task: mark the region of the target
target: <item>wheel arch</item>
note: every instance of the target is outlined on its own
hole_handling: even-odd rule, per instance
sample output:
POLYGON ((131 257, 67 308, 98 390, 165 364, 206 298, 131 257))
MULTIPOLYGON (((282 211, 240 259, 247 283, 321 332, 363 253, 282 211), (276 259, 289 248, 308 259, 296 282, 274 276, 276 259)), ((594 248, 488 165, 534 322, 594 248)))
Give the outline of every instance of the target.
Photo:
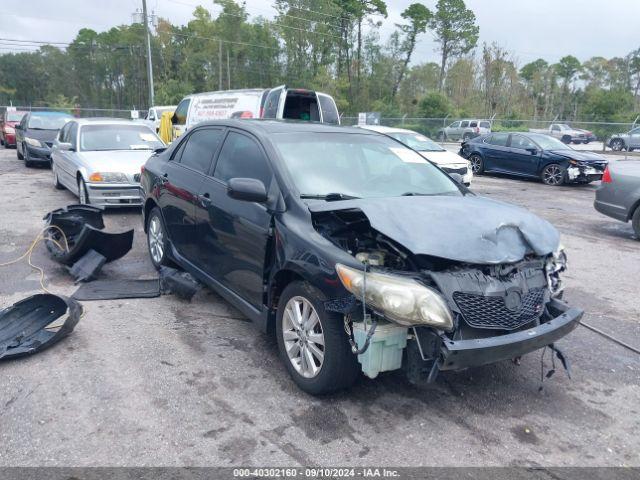
POLYGON ((640 209, 640 197, 639 199, 635 201, 635 202, 628 211, 629 212, 628 214, 627 221, 631 221, 636 210, 640 209))
POLYGON ((143 210, 143 229, 146 234, 148 231, 148 221, 149 215, 153 209, 158 206, 157 202, 151 198, 147 198, 144 205, 143 210))
POLYGON ((277 307, 282 293, 288 285, 296 281, 305 281, 314 284, 307 274, 291 266, 286 266, 275 273, 271 278, 269 283, 267 305, 269 314, 267 319, 266 332, 270 335, 275 335, 275 331, 277 307))

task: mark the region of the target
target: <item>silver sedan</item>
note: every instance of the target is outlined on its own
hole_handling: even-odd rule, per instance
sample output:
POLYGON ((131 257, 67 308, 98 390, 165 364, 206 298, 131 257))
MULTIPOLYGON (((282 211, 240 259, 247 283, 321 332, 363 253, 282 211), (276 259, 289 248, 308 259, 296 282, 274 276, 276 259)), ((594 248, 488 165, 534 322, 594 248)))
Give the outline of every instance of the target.
POLYGON ((601 184, 596 193, 596 198, 594 204, 596 210, 603 214, 624 222, 631 221, 636 237, 640 241, 640 161, 618 161, 609 163, 603 176, 601 184))
POLYGON ((60 131, 54 142, 52 152, 52 170, 54 186, 58 189, 66 188, 78 196, 80 203, 106 207, 140 206, 141 201, 139 180, 141 168, 154 150, 165 146, 160 138, 146 125, 126 120, 110 119, 76 119, 67 123, 60 131))

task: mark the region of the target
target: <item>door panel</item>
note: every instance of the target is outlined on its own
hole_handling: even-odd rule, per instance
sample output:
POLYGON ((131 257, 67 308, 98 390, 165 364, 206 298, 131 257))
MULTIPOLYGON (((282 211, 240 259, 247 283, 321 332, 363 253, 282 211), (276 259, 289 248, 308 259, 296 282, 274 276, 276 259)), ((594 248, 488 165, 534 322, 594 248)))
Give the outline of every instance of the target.
POLYGON ((213 177, 207 177, 201 185, 197 215, 199 227, 198 235, 203 246, 199 251, 198 263, 211 276, 257 308, 262 304, 263 292, 263 277, 267 247, 270 232, 271 214, 265 205, 232 199, 227 193, 227 181, 232 178, 255 178, 261 180, 268 190, 272 182, 272 174, 263 150, 253 138, 231 130, 218 156, 213 177))
POLYGON ((167 163, 166 170, 161 180, 163 182, 159 197, 159 201, 170 238, 173 245, 181 256, 192 262, 196 262, 198 258, 200 245, 198 235, 196 217, 196 207, 198 203, 198 193, 206 174, 210 170, 212 160, 219 146, 224 133, 224 129, 201 128, 195 130, 180 144, 171 161, 167 163))
POLYGON ((507 147, 509 134, 503 133, 494 133, 484 140, 485 147, 483 148, 484 164, 485 170, 498 171, 505 171, 509 155, 509 148, 507 147))
POLYGON ((541 153, 536 145, 529 139, 521 135, 512 134, 508 150, 509 154, 504 160, 503 164, 506 171, 520 175, 537 176, 540 157, 541 153), (538 151, 534 156, 528 149, 536 148, 538 151))

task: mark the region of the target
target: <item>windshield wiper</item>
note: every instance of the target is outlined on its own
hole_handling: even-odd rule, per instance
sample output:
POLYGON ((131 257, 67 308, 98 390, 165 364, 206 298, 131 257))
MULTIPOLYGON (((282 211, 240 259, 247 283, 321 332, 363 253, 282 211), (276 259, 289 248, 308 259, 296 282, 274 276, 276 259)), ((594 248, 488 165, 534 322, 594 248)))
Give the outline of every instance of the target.
POLYGON ((341 193, 331 192, 333 193, 328 193, 323 195, 321 194, 301 194, 299 198, 306 199, 319 199, 327 201, 333 201, 344 200, 357 199, 361 197, 358 197, 341 193))

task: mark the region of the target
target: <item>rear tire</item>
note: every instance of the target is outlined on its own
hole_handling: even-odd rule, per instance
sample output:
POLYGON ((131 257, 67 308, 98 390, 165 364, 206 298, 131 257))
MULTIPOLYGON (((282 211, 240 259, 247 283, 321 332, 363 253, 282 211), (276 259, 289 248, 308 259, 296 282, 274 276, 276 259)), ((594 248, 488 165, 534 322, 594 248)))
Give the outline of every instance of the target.
POLYGON ((169 266, 168 254, 169 246, 167 233, 160 209, 154 206, 150 213, 147 222, 147 242, 150 258, 154 267, 159 270, 161 266, 169 266))
POLYGON ((469 158, 469 163, 470 161, 472 171, 474 175, 479 175, 483 173, 484 173, 484 163, 482 158, 479 154, 475 153, 477 154, 472 154, 469 158))
POLYGON ((566 144, 570 144, 571 142, 571 137, 567 135, 561 138, 561 141, 566 144))
POLYGON ((552 186, 559 186, 565 183, 566 173, 566 169, 558 164, 550 164, 545 166, 541 174, 541 178, 543 182, 547 185, 552 186))
POLYGON ((281 357, 290 375, 299 388, 312 395, 322 395, 348 388, 353 385, 359 376, 360 368, 355 355, 351 351, 341 315, 324 310, 324 303, 327 299, 322 292, 307 282, 295 281, 286 286, 280 297, 276 318, 276 336, 281 357), (312 329, 309 326, 314 313, 318 317, 312 329), (304 319, 306 310, 309 321, 297 322, 298 318, 304 319), (304 364, 301 359, 307 352, 306 360, 304 364), (322 360, 317 357, 317 352, 321 352, 322 360), (296 310, 301 313, 299 317, 295 314, 296 310), (311 360, 314 366, 308 366, 311 360))
POLYGON ((60 190, 64 189, 64 186, 60 183, 54 163, 52 161, 51 165, 53 180, 54 187, 56 190, 60 190))
POLYGON ((636 207, 635 211, 632 217, 632 226, 636 236, 636 240, 640 240, 640 206, 639 206, 637 207, 636 207))

